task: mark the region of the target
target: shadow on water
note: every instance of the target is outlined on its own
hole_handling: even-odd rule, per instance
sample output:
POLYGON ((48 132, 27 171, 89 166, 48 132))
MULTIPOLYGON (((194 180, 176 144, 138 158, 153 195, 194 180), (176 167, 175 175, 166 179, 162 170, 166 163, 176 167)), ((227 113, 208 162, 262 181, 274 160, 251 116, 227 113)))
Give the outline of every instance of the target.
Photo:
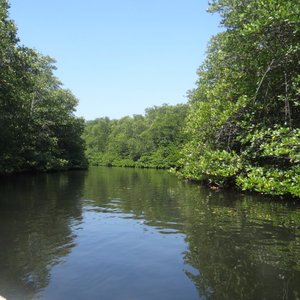
POLYGON ((81 205, 80 201, 84 176, 74 172, 60 174, 22 175, 6 178, 1 178, 0 191, 0 288, 0 294, 8 299, 33 299, 39 290, 47 286, 49 281, 49 273, 52 267, 68 255, 74 246, 75 237, 70 228, 71 224, 81 221, 81 205))

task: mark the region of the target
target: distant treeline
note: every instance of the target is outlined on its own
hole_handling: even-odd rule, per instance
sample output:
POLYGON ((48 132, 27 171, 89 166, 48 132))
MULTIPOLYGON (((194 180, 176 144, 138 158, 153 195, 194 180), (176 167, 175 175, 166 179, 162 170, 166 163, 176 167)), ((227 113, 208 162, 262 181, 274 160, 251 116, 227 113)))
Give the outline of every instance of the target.
POLYGON ((86 165, 84 155, 84 143, 81 137, 84 126, 84 120, 75 117, 73 113, 77 104, 77 100, 70 91, 63 89, 61 84, 53 74, 54 66, 54 60, 47 56, 43 56, 32 49, 20 45, 17 37, 15 24, 8 17, 8 5, 6 0, 0 0, 0 174, 4 174, 25 171, 45 171, 75 168, 81 168, 86 165))
POLYGON ((165 105, 146 109, 145 116, 141 115, 136 115, 132 117, 125 117, 118 120, 111 120, 108 118, 101 118, 87 122, 83 136, 86 142, 87 149, 86 153, 90 164, 95 165, 115 166, 138 167, 163 168, 180 167, 180 162, 181 152, 185 136, 182 129, 187 112, 187 105, 180 104, 175 106, 165 105))
POLYGON ((199 76, 196 88, 189 92, 188 105, 155 107, 147 110, 145 116, 126 117, 119 120, 100 119, 87 123, 84 135, 87 145, 87 154, 90 162, 94 164, 175 168, 181 177, 206 183, 215 187, 226 186, 235 186, 241 189, 276 195, 289 195, 300 198, 300 13, 299 1, 289 0, 265 0, 253 1, 215 0, 210 2, 209 11, 219 13, 224 30, 211 39, 205 61, 198 71, 199 76))

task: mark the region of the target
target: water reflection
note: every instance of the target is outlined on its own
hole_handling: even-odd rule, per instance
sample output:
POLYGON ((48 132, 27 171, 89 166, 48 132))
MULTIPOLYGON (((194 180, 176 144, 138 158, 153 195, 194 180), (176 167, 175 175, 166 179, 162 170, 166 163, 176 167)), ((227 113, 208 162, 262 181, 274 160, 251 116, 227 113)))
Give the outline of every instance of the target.
POLYGON ((86 200, 85 204, 91 204, 94 211, 101 212, 128 213, 125 217, 144 220, 145 224, 162 230, 167 233, 176 230, 183 233, 183 225, 184 219, 182 218, 181 211, 177 204, 175 188, 178 184, 178 180, 165 171, 116 168, 91 168, 85 182, 84 196, 86 200))
POLYGON ((239 194, 231 192, 215 192, 182 182, 164 171, 108 168, 92 168, 87 172, 80 172, 34 176, 20 176, 0 184, 0 293, 11 299, 30 299, 38 297, 42 299, 164 299, 295 299, 300 298, 300 210, 297 204, 271 201, 266 198, 239 194))
POLYGON ((300 280, 300 233, 299 229, 300 213, 296 206, 277 202, 268 202, 268 200, 226 192, 218 193, 205 190, 195 191, 191 189, 181 189, 185 194, 179 196, 187 221, 186 238, 189 248, 185 255, 185 262, 200 271, 196 274, 186 271, 187 275, 196 285, 200 295, 204 298, 217 299, 298 299, 300 290, 299 284, 300 280))
POLYGON ((52 267, 63 259, 74 247, 74 234, 70 228, 71 224, 81 222, 81 206, 80 201, 84 176, 78 176, 74 173, 35 175, 23 175, 7 178, 1 178, 0 194, 0 294, 10 299, 33 299, 37 292, 49 284, 49 273, 52 267))
POLYGON ((232 192, 215 192, 180 182, 165 172, 158 175, 157 171, 121 170, 117 172, 111 168, 108 172, 97 172, 96 179, 91 172, 87 178, 85 195, 95 200, 94 204, 101 212, 128 213, 125 217, 145 220, 145 224, 154 227, 162 234, 185 233, 188 250, 183 254, 186 265, 186 275, 193 281, 199 292, 200 298, 223 299, 295 299, 300 296, 300 232, 299 228, 300 220, 300 209, 296 204, 288 202, 269 201, 266 197, 248 196, 232 192), (121 182, 110 186, 107 182, 121 182))

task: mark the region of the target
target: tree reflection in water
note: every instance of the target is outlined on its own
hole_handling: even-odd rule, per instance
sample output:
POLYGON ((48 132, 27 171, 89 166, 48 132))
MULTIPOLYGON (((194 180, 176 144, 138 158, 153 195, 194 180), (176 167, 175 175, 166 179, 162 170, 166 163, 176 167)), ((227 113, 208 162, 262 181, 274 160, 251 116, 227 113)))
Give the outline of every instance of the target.
POLYGON ((109 169, 109 172, 95 170, 89 173, 85 186, 85 195, 92 199, 96 199, 96 206, 123 213, 132 214, 134 219, 145 219, 145 224, 153 226, 163 233, 185 233, 188 249, 183 255, 186 266, 186 275, 193 281, 199 292, 200 298, 223 299, 288 299, 300 297, 300 228, 300 214, 299 205, 290 202, 276 201, 258 195, 244 195, 240 193, 224 191, 215 192, 192 184, 183 183, 165 172, 159 172, 155 170, 147 170, 109 169), (108 197, 113 194, 120 200, 116 201, 108 197))
POLYGON ((76 172, 31 176, 19 176, 1 180, 0 188, 0 293, 9 299, 27 299, 47 295, 50 300, 58 283, 60 291, 78 296, 78 292, 82 292, 82 286, 73 286, 68 277, 79 279, 80 285, 91 287, 91 278, 100 285, 94 285, 89 294, 97 300, 100 294, 109 297, 112 290, 116 296, 138 294, 150 298, 146 291, 137 285, 134 292, 127 287, 137 282, 156 292, 156 299, 164 299, 172 293, 175 285, 182 286, 187 299, 198 296, 191 282, 196 286, 200 299, 296 299, 300 297, 300 206, 291 202, 275 201, 270 202, 268 198, 221 191, 217 192, 182 182, 164 171, 109 168, 92 168, 87 172, 76 172), (167 266, 173 272, 164 274, 172 278, 168 287, 160 283, 166 278, 159 278, 159 274, 151 268, 152 263, 160 266, 169 254, 174 256, 167 258, 178 265, 167 266), (158 247, 154 244, 163 241, 165 246, 175 245, 180 251, 158 247), (53 265, 60 266, 63 261, 68 261, 66 269, 58 268, 53 274, 53 265), (125 252, 132 250, 134 254, 123 257, 118 250, 123 247, 125 252), (107 284, 115 280, 122 284, 123 290, 107 284), (125 237, 126 230, 116 224, 127 224, 130 234, 125 237), (64 290, 60 280, 68 282, 69 290, 64 290), (105 286, 101 285, 108 272, 110 280, 105 286), (136 270, 145 270, 149 277, 142 273, 135 274, 136 270), (143 234, 140 225, 151 232, 143 234), (88 230, 75 231, 79 226, 88 230), (109 258, 110 266, 102 257, 109 258), (79 276, 72 277, 75 269, 79 276), (131 237, 140 237, 139 242, 131 237), (54 277, 61 271, 60 278, 54 277), (150 276, 152 269, 155 279, 150 276), (85 277, 80 275, 84 269, 85 277), (79 244, 80 237, 84 243, 79 244), (122 265, 128 266, 121 270, 122 265), (114 233, 113 240, 110 231, 114 233), (153 287, 153 281, 158 285, 153 287), (78 263, 74 266, 71 261, 78 263))
POLYGON ((49 272, 54 265, 60 263, 69 254, 75 243, 75 236, 70 227, 81 220, 81 214, 80 195, 82 188, 84 176, 79 176, 73 172, 68 173, 35 175, 22 175, 1 179, 0 192, 0 283, 0 293, 8 299, 32 299, 40 290, 48 285, 49 279, 49 272))
POLYGON ((197 273, 186 271, 187 276, 195 283, 201 297, 213 299, 297 299, 300 295, 300 232, 299 228, 300 220, 300 211, 295 205, 290 203, 270 202, 257 196, 244 196, 240 194, 225 192, 218 193, 202 189, 193 192, 193 189, 185 189, 185 195, 180 195, 181 207, 186 218, 186 241, 189 246, 188 250, 184 255, 185 263, 197 269, 197 273))

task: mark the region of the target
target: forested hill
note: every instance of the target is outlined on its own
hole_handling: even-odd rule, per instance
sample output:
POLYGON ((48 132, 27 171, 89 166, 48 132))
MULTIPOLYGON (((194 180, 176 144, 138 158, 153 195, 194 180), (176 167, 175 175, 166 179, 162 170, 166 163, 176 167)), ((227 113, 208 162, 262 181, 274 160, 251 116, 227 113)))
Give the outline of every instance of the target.
POLYGON ((73 115, 78 101, 69 90, 63 89, 61 84, 53 74, 54 67, 54 60, 20 44, 16 32, 16 26, 8 17, 8 5, 6 0, 0 0, 0 174, 4 174, 25 171, 44 171, 77 168, 82 168, 85 164, 83 142, 81 136, 84 126, 84 120, 77 118, 73 115))
POLYGON ((189 93, 188 106, 165 106, 148 109, 145 116, 127 117, 119 120, 99 119, 88 123, 84 135, 87 142, 89 160, 94 164, 165 167, 176 167, 178 174, 184 178, 203 182, 215 186, 235 186, 241 189, 276 195, 288 195, 300 198, 300 14, 300 0, 261 0, 255 1, 215 0, 210 2, 209 11, 220 14, 223 31, 212 38, 208 47, 206 60, 197 72, 199 76, 196 88, 189 93))

